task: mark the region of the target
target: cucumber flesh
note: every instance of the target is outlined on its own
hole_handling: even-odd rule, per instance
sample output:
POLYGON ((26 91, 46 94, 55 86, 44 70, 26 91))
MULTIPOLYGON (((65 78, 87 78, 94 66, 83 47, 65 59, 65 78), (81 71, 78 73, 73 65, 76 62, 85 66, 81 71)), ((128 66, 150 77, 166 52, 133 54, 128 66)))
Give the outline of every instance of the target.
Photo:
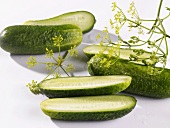
POLYGON ((79 77, 64 77, 53 79, 46 80, 40 83, 39 85, 40 91, 41 89, 42 94, 44 94, 48 97, 52 98, 57 97, 66 97, 77 96, 96 95, 105 95, 114 94, 122 91, 128 87, 130 85, 131 81, 131 77, 127 76, 84 76, 86 77, 81 76, 79 77))
MULTIPOLYGON (((83 50, 84 53, 90 58, 96 54, 97 54, 101 51, 103 51, 103 54, 108 54, 109 50, 113 49, 112 48, 111 46, 107 46, 93 45, 88 45, 90 46, 86 46, 83 50)), ((121 59, 129 60, 129 58, 130 54, 134 54, 133 49, 129 49, 121 48, 120 51, 120 56, 121 59)), ((151 56, 151 53, 147 52, 143 52, 145 53, 140 56, 142 58, 147 58, 151 56)), ((115 55, 118 54, 119 54, 118 52, 119 52, 118 50, 115 50, 115 55)))
POLYGON ((54 119, 63 120, 108 120, 118 118, 123 116, 127 114, 132 111, 136 104, 136 100, 135 98, 131 96, 119 95, 108 95, 106 96, 94 96, 80 97, 60 98, 49 99, 42 101, 40 105, 43 112, 50 117, 54 119))
POLYGON ((78 26, 83 32, 84 33, 89 32, 93 27, 96 21, 94 15, 92 13, 85 11, 77 11, 73 12, 70 12, 63 14, 60 15, 52 18, 41 20, 30 20, 25 22, 24 24, 27 25, 57 25, 68 24, 72 24, 78 26))

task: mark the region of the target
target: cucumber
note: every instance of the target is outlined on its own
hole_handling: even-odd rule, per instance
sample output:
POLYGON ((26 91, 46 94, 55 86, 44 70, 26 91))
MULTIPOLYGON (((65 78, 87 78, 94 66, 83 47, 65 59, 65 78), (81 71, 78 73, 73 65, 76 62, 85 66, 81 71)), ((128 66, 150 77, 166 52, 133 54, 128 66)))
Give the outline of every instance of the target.
MULTIPOLYGON (((108 57, 108 56, 103 54, 100 57, 96 55, 92 57, 88 63, 88 70, 91 75, 97 75, 95 76, 106 75, 127 75, 132 77, 132 81, 129 87, 123 91, 135 94, 149 97, 160 98, 166 98, 170 97, 170 69, 165 69, 159 74, 152 75, 149 73, 148 72, 148 67, 144 65, 131 62, 128 60, 123 59, 119 59, 115 62, 115 59, 114 57, 108 57), (106 61, 106 62, 110 61, 110 63, 114 62, 116 63, 112 64, 109 68, 105 66, 105 63, 101 63, 101 62, 104 58, 106 61)), ((161 70, 163 69, 160 67, 156 67, 156 69, 161 70)))
POLYGON ((42 94, 44 94, 48 97, 50 98, 61 97, 83 96, 98 95, 105 95, 114 94, 122 91, 128 87, 130 85, 131 81, 131 77, 127 76, 81 76, 77 77, 67 77, 55 78, 49 79, 44 81, 39 84, 39 88, 42 94))
POLYGON ((58 46, 55 46, 54 47, 52 38, 56 36, 60 36, 61 35, 63 39, 60 49, 62 51, 70 49, 72 46, 76 45, 76 46, 80 44, 82 40, 82 32, 77 26, 73 25, 67 25, 47 26, 41 26, 21 25, 16 25, 14 26, 10 26, 4 29, 0 37, 0 45, 2 49, 13 54, 44 54, 46 50, 45 51, 46 48, 51 49, 55 52, 56 52, 59 50, 58 46))
POLYGON ((105 96, 91 96, 81 97, 63 98, 59 98, 49 99, 42 101, 40 105, 43 112, 48 116, 54 119, 61 120, 72 120, 76 121, 78 120, 80 121, 85 120, 89 121, 100 120, 109 120, 122 117, 131 112, 135 106, 136 104, 136 100, 135 98, 131 96, 119 95, 109 95, 105 96))
POLYGON ((47 19, 41 20, 30 20, 25 22, 24 24, 27 25, 57 25, 68 24, 72 24, 77 26, 81 29, 83 33, 87 33, 88 32, 92 29, 93 29, 93 27, 96 21, 94 15, 91 13, 87 11, 74 11, 76 12, 71 12, 65 13, 55 17, 47 19))
MULTIPOLYGON (((88 45, 90 46, 86 46, 83 50, 83 52, 84 52, 86 56, 90 58, 96 54, 97 54, 101 51, 102 51, 104 52, 102 53, 107 55, 110 49, 111 51, 112 49, 112 47, 111 46, 107 46, 93 45, 88 45)), ((115 54, 119 54, 117 53, 120 52, 120 58, 123 59, 129 60, 129 58, 130 54, 134 54, 133 49, 123 48, 121 48, 120 51, 116 50, 115 49, 115 54)), ((150 53, 146 51, 145 50, 144 54, 143 54, 139 57, 143 58, 147 58, 151 56, 151 53, 150 53)))

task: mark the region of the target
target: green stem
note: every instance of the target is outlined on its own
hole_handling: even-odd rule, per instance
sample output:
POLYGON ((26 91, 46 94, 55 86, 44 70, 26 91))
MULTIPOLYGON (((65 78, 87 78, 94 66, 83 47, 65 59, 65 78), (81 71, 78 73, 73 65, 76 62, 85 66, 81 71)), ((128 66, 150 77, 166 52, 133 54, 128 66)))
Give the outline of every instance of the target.
POLYGON ((57 56, 60 56, 60 43, 58 47, 59 51, 58 50, 59 55, 57 56))
POLYGON ((159 8, 158 9, 157 18, 161 17, 160 16, 160 13, 163 1, 164 0, 160 0, 159 8))
MULTIPOLYGON (((37 62, 37 64, 47 64, 48 62, 37 62)), ((50 62, 52 64, 56 65, 56 63, 52 63, 50 62)))
POLYGON ((166 46, 166 54, 165 54, 167 58, 168 54, 168 43, 166 37, 164 37, 165 42, 166 46))
POLYGON ((164 35, 169 38, 170 38, 170 35, 166 35, 168 34, 164 35))
POLYGON ((167 37, 166 34, 167 36, 166 31, 163 25, 162 21, 160 21, 160 24, 164 32, 164 37, 166 48, 166 54, 165 54, 167 58, 168 54, 168 43, 166 37, 167 37))
POLYGON ((158 53, 158 50, 164 54, 165 55, 164 51, 160 48, 161 45, 164 38, 162 37, 158 46, 156 44, 155 46, 157 49, 156 53, 158 53))
POLYGON ((153 35, 154 34, 153 30, 148 39, 148 41, 149 41, 153 35))
POLYGON ((57 62, 56 58, 53 56, 52 57, 54 60, 55 61, 57 62))
MULTIPOLYGON (((152 19, 140 19, 141 21, 148 22, 155 22, 155 18, 154 20, 152 19)), ((166 19, 170 16, 170 12, 168 15, 163 18, 161 18, 161 20, 165 20, 166 19)))
POLYGON ((157 43, 158 41, 163 39, 164 36, 156 40, 157 43))
POLYGON ((67 75, 69 78, 69 75, 63 67, 61 65, 61 68, 67 75))
MULTIPOLYGON (((128 21, 140 26, 141 27, 145 29, 150 31, 150 28, 147 27, 140 24, 140 25, 134 21, 129 19, 125 19, 128 21)), ((163 34, 162 33, 155 31, 152 32, 159 34, 163 34)))
POLYGON ((161 20, 165 20, 166 19, 170 16, 170 12, 168 15, 161 19, 161 20))
POLYGON ((153 30, 157 23, 160 18, 158 17, 160 17, 160 13, 163 1, 164 0, 160 0, 160 2, 158 10, 156 19, 152 27, 149 32, 149 33, 153 30))
POLYGON ((57 65, 46 77, 41 81, 43 81, 47 79, 58 67, 57 65))
POLYGON ((156 20, 144 19, 140 19, 141 21, 148 22, 154 22, 156 20))
POLYGON ((163 31, 157 26, 153 26, 156 28, 163 34, 165 35, 164 31, 163 31))
POLYGON ((144 43, 136 45, 131 45, 131 47, 135 47, 142 46, 148 43, 143 41, 141 42, 145 42, 144 43))
POLYGON ((66 51, 62 57, 63 60, 66 60, 68 58, 67 55, 68 55, 68 51, 66 51), (67 57, 67 58, 66 58, 66 57, 67 57))
POLYGON ((127 19, 125 14, 123 13, 122 9, 117 6, 117 8, 122 14, 125 19, 127 19))
POLYGON ((119 34, 118 36, 118 40, 124 43, 125 44, 127 45, 120 45, 122 46, 126 46, 131 47, 131 46, 128 42, 123 40, 119 34))

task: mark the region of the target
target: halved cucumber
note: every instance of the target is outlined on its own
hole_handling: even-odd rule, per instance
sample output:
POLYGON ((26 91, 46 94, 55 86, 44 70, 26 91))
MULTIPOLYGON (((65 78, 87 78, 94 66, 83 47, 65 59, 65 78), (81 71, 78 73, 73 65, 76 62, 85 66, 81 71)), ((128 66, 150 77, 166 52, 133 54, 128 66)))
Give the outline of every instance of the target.
POLYGON ((96 21, 94 15, 92 13, 85 11, 77 11, 73 12, 70 12, 63 14, 60 15, 52 18, 41 20, 30 20, 25 22, 24 24, 27 25, 56 25, 69 24, 73 24, 79 27, 83 32, 84 33, 89 32, 93 27, 96 21))
MULTIPOLYGON (((83 49, 83 51, 89 58, 90 58, 96 54, 97 54, 101 51, 103 51, 103 54, 108 54, 109 52, 109 50, 113 50, 113 47, 109 46, 92 45, 91 45, 87 46, 83 49)), ((120 54, 120 58, 122 59, 129 60, 129 58, 130 54, 134 54, 133 49, 121 48, 120 51, 119 51, 115 49, 115 54, 114 52, 113 56, 117 54, 120 54), (121 53, 118 53, 119 52, 121 53)), ((143 54, 139 57, 144 58, 146 58, 151 56, 151 53, 150 53, 146 51, 145 50, 144 54, 143 54)))
POLYGON ((130 85, 131 81, 131 77, 127 76, 88 76, 84 77, 80 76, 81 77, 63 77, 55 79, 52 79, 46 80, 40 83, 39 86, 40 89, 42 94, 44 94, 48 97, 52 98, 57 97, 65 97, 78 96, 101 95, 105 95, 114 94, 124 90, 125 89, 130 85))
POLYGON ((121 117, 127 114, 132 111, 136 104, 136 100, 135 98, 131 96, 119 95, 109 95, 105 96, 93 96, 81 97, 63 98, 59 98, 49 99, 42 101, 40 105, 43 112, 50 117, 54 119, 61 120, 92 120, 90 121, 97 120, 109 120, 121 117))

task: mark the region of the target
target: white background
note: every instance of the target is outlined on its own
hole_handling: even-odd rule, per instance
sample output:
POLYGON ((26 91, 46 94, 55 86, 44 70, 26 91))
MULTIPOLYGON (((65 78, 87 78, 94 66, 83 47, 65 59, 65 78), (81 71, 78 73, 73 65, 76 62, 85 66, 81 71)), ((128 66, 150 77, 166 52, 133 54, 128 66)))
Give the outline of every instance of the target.
MULTIPOLYGON (((40 108, 40 104, 42 100, 46 99, 46 97, 41 95, 37 96, 33 95, 28 89, 25 85, 33 79, 39 81, 43 79, 47 74, 44 67, 35 68, 34 70, 26 68, 26 63, 28 56, 21 56, 11 55, 0 48, 0 128, 69 128, 136 128, 170 128, 170 99, 156 99, 143 97, 139 96, 135 96, 137 99, 137 105, 133 111, 127 115, 121 118, 115 120, 96 122, 81 122, 61 121, 53 120, 43 114, 40 108)), ((89 11, 95 15, 97 21, 93 29, 103 30, 105 26, 109 26, 109 19, 113 17, 111 10, 111 4, 114 0, 90 0, 92 1, 84 0, 49 0, 51 1, 43 0, 1 0, 0 7, 0 31, 6 27, 10 25, 22 24, 28 20, 49 18, 67 12, 73 11, 84 10, 89 11)), ((156 16, 156 11, 160 0, 134 0, 139 13, 141 17, 151 19, 156 16)), ((87 70, 85 62, 80 62, 79 66, 79 70, 76 75, 88 75, 87 70)), ((127 10, 131 1, 123 0, 115 0, 125 11, 127 10)), ((165 16, 167 13, 164 8, 168 5, 170 8, 170 0, 164 0, 162 16, 165 16)), ((168 26, 168 22, 170 23, 169 19, 165 24, 168 33, 170 33, 170 27, 168 26)), ((122 32, 123 37, 128 36, 129 32, 122 32)), ((42 56, 38 56, 41 60, 42 56)), ((115 33, 112 30, 111 33, 115 33)))

